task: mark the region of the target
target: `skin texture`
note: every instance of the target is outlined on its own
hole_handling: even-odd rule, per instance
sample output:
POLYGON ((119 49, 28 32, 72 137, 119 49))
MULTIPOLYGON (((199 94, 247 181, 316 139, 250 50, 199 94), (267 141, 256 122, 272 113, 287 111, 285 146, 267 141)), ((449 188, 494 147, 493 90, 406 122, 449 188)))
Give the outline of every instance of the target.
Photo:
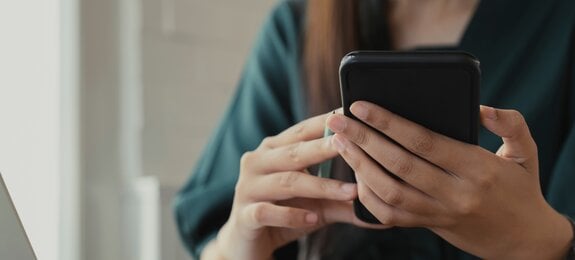
POLYGON ((423 0, 393 0, 388 2, 387 13, 387 18, 390 31, 391 47, 396 50, 406 50, 424 46, 453 46, 459 43, 465 29, 469 23, 479 3, 479 0, 435 0, 431 1, 423 0))
POLYGON ((354 169, 358 183, 358 195, 360 200, 384 225, 406 227, 426 227, 456 246, 465 251, 486 259, 560 259, 567 253, 570 241, 573 235, 567 220, 547 204, 540 190, 537 153, 537 147, 521 114, 512 110, 500 110, 488 107, 481 107, 480 119, 483 126, 502 138, 503 144, 496 155, 478 146, 463 143, 433 132, 373 104, 360 101, 351 106, 352 113, 364 123, 356 121, 339 114, 330 116, 327 123, 331 130, 337 134, 331 140, 348 164, 354 169), (394 179, 392 175, 398 177, 401 181, 394 179))
POLYGON ((256 150, 244 154, 241 160, 239 179, 236 186, 231 216, 218 234, 217 239, 208 244, 202 253, 202 259, 270 259, 274 250, 311 232, 331 223, 342 222, 368 228, 385 228, 385 225, 373 225, 362 222, 353 213, 352 202, 357 196, 357 185, 329 179, 323 179, 309 174, 306 169, 310 166, 335 157, 338 153, 331 143, 331 138, 322 138, 328 113, 301 122, 276 136, 265 138, 256 150))

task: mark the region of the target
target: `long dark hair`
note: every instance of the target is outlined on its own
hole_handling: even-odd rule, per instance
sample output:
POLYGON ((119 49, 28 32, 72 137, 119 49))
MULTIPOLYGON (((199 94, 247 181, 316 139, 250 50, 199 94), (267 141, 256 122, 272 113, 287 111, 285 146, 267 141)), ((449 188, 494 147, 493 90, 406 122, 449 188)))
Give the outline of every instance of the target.
POLYGON ((341 58, 350 51, 359 49, 380 50, 387 50, 391 48, 389 36, 388 22, 383 16, 388 10, 388 1, 384 0, 307 0, 306 13, 305 35, 303 51, 302 64, 304 79, 308 101, 309 116, 325 112, 340 106, 338 69, 341 58))
POLYGON ((307 88, 308 112, 312 115, 324 113, 339 107, 341 103, 339 90, 338 69, 341 58, 350 51, 359 48, 359 29, 358 6, 359 0, 307 0, 305 39, 303 53, 303 65, 305 81, 307 88))
MULTIPOLYGON (((305 36, 302 61, 302 65, 307 97, 308 110, 309 116, 325 113, 341 106, 338 71, 341 58, 348 52, 359 48, 360 41, 358 9, 360 0, 307 0, 305 36)), ((299 259, 317 259, 334 257, 331 253, 338 240, 334 235, 351 234, 357 231, 346 227, 332 225, 309 235, 300 245, 299 259)), ((342 160, 338 159, 334 164, 332 175, 339 179, 346 179, 346 168, 342 160)))

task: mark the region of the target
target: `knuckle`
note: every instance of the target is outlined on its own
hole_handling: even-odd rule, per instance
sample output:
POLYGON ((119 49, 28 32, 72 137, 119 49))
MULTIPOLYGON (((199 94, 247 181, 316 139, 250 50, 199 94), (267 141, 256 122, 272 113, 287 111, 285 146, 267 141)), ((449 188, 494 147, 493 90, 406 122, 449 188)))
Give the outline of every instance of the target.
MULTIPOLYGON (((357 172, 364 172, 363 169, 364 166, 362 161, 355 157, 353 157, 348 159, 348 162, 351 168, 352 168, 357 172)), ((347 154, 347 151, 346 152, 347 154)))
POLYGON ((303 144, 303 142, 299 142, 289 145, 288 150, 288 154, 290 159, 294 162, 299 162, 301 159, 300 151, 303 144))
POLYGON ((296 172, 287 172, 289 173, 282 174, 280 178, 279 183, 280 187, 287 188, 292 188, 295 182, 299 179, 300 175, 296 172))
POLYGON ((333 191, 334 186, 332 182, 326 181, 323 181, 319 182, 319 188, 322 193, 329 193, 332 189, 333 191))
POLYGON ((354 136, 354 139, 357 144, 361 146, 365 146, 365 145, 369 144, 370 138, 369 132, 364 129, 359 129, 354 136))
POLYGON ((414 167, 414 163, 413 160, 404 156, 397 156, 392 159, 390 159, 390 167, 391 171, 400 176, 405 177, 412 175, 414 167))
POLYGON ((362 160, 359 159, 358 156, 354 156, 354 154, 350 153, 348 149, 347 149, 343 151, 342 154, 344 157, 346 162, 356 173, 361 172, 363 171, 362 167, 364 167, 362 163, 362 160))
POLYGON ((368 119, 371 119, 375 128, 383 132, 383 131, 388 130, 390 123, 390 118, 388 117, 381 117, 383 116, 378 117, 370 118, 368 114, 368 119))
POLYGON ((470 196, 466 198, 461 200, 457 208, 457 214, 461 216, 469 216, 474 214, 479 206, 480 202, 477 198, 471 197, 470 196))
POLYGON ((416 135, 412 142, 412 146, 413 150, 416 154, 423 155, 428 155, 432 153, 435 147, 435 141, 430 131, 425 130, 420 133, 416 135))
POLYGON ((366 205, 371 203, 373 200, 369 193, 364 190, 366 189, 359 189, 358 192, 358 198, 362 203, 366 205))
MULTIPOLYGON (((394 221, 396 220, 393 211, 390 206, 383 203, 378 199, 377 199, 371 194, 362 189, 360 189, 358 193, 358 197, 361 202, 368 208, 371 206, 379 205, 377 211, 373 212, 375 217, 384 225, 393 225, 394 221)), ((383 201, 386 203, 388 202, 383 201)))
POLYGON ((525 121, 524 117, 523 116, 519 111, 515 110, 511 110, 512 119, 515 124, 520 125, 524 123, 525 121))
POLYGON ((403 201, 403 194, 397 189, 387 189, 387 191, 382 198, 382 200, 386 203, 390 205, 396 206, 401 204, 403 201))
POLYGON ((319 179, 320 183, 320 189, 322 193, 326 196, 342 195, 341 194, 341 188, 343 184, 338 181, 327 179, 328 180, 323 179, 319 179))
POLYGON ((461 216, 468 216, 472 214, 474 206, 469 202, 464 202, 466 203, 461 203, 457 210, 457 214, 461 216))
POLYGON ((252 214, 252 218, 254 222, 260 225, 265 224, 266 220, 266 208, 264 204, 262 203, 254 205, 253 213, 252 214))
POLYGON ((286 216, 287 216, 286 218, 282 218, 283 223, 282 224, 289 227, 292 227, 298 224, 298 222, 299 218, 297 216, 299 212, 296 209, 292 208, 287 208, 285 211, 286 216))
POLYGON ((476 184, 481 191, 485 191, 491 189, 497 181, 497 179, 496 174, 491 173, 490 171, 486 171, 481 174, 478 174, 476 181, 475 180, 476 184))
POLYGON ((237 181, 235 186, 234 191, 236 195, 234 196, 239 197, 242 195, 245 188, 245 185, 242 176, 240 176, 237 181))
POLYGON ((274 140, 276 138, 269 136, 267 137, 265 137, 260 144, 261 147, 269 148, 273 148, 274 144, 273 146, 274 140))
POLYGON ((523 130, 527 125, 526 121, 522 114, 519 111, 515 110, 511 110, 510 113, 510 121, 511 130, 517 132, 523 130))
POLYGON ((293 133, 296 137, 300 137, 303 136, 307 128, 305 123, 297 123, 293 128, 293 133))
POLYGON ((249 151, 250 152, 246 152, 241 156, 240 161, 240 168, 243 169, 247 169, 251 168, 253 164, 254 156, 255 152, 249 151))

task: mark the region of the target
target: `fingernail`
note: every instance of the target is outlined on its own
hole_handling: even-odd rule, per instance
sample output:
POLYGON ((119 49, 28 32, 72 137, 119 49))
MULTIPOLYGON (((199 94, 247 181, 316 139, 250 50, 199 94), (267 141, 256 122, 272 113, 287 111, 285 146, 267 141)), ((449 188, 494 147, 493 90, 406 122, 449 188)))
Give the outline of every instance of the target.
POLYGON ((337 136, 333 136, 331 140, 332 140, 332 143, 338 151, 338 152, 342 152, 346 150, 346 144, 342 142, 343 141, 339 139, 342 137, 337 136))
POLYGON ((318 216, 314 213, 307 213, 305 217, 305 220, 307 223, 314 224, 317 222, 318 218, 318 216))
POLYGON ((364 120, 367 118, 368 112, 367 108, 361 103, 357 103, 356 101, 350 108, 351 112, 358 118, 362 120, 364 120))
POLYGON ((492 107, 486 106, 483 107, 486 108, 486 114, 487 118, 494 121, 498 119, 498 114, 496 109, 492 107))
POLYGON ((339 117, 332 117, 332 118, 328 123, 328 127, 334 132, 342 132, 346 127, 346 121, 339 117))
POLYGON ((354 193, 356 189, 356 185, 352 183, 346 183, 341 186, 341 188, 344 192, 348 194, 352 194, 354 193))

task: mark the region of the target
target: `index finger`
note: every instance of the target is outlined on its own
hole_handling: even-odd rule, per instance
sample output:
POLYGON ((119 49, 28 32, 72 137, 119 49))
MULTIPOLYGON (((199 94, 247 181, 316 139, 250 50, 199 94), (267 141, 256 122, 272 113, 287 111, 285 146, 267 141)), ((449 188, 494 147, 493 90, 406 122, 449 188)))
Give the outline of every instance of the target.
POLYGON ((290 127, 283 131, 279 134, 275 136, 267 137, 263 140, 259 148, 271 149, 295 143, 303 141, 308 141, 316 139, 322 137, 324 132, 326 119, 332 112, 323 114, 309 118, 298 123, 290 127))
POLYGON ((249 153, 244 155, 246 161, 245 166, 249 167, 256 173, 265 174, 284 171, 297 171, 305 169, 311 166, 333 158, 338 154, 337 150, 332 146, 330 141, 331 136, 326 138, 321 138, 310 141, 303 141, 292 144, 279 147, 274 149, 264 150, 260 152, 249 153))
POLYGON ((467 167, 473 158, 468 155, 473 154, 471 148, 476 147, 434 132, 420 125, 406 119, 376 105, 363 101, 357 101, 350 108, 351 112, 358 118, 367 124, 384 134, 398 143, 403 147, 414 154, 452 173, 456 173, 467 167))

